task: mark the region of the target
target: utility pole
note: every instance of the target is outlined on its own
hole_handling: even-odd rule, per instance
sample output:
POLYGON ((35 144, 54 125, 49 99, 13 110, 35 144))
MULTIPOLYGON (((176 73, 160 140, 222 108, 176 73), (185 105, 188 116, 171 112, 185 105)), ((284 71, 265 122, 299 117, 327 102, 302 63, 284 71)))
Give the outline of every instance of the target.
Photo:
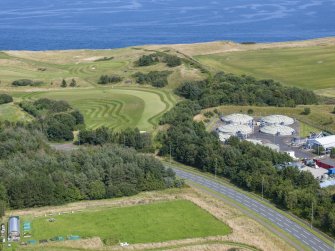
POLYGON ((313 210, 314 210, 313 206, 314 206, 312 201, 312 206, 311 219, 311 230, 313 227, 313 222, 314 214, 313 210))
POLYGON ((170 166, 172 162, 172 146, 170 142, 170 166))
POLYGON ((262 177, 262 199, 264 199, 264 177, 262 177))
POLYGON ((217 176, 217 158, 215 158, 215 180, 217 176))

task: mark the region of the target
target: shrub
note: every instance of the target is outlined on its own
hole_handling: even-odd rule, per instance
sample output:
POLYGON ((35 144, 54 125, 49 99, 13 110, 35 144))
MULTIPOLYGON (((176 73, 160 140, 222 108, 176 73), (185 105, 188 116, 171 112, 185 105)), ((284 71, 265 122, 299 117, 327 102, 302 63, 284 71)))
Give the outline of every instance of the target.
POLYGON ((309 107, 305 107, 303 113, 301 114, 305 115, 309 115, 311 113, 311 109, 309 107))
POLYGON ((140 67, 153 65, 159 62, 159 58, 158 58, 157 54, 152 54, 148 55, 145 55, 141 56, 137 62, 137 65, 140 66, 140 67))
POLYGON ((182 60, 178 57, 173 55, 166 55, 164 58, 164 62, 166 63, 168 67, 173 67, 180 66, 182 64, 182 60))
POLYGON ((122 77, 121 77, 117 75, 102 75, 99 80, 98 83, 99 84, 106 85, 104 84, 114 83, 118 83, 122 81, 122 77))
POLYGON ((139 72, 135 73, 133 76, 138 84, 149 84, 155 87, 163 87, 169 84, 168 83, 167 77, 172 73, 169 71, 152 71, 147 74, 146 74, 139 72))
POLYGON ((248 109, 247 113, 249 114, 247 115, 252 115, 254 113, 253 109, 248 109))
POLYGON ((66 88, 67 87, 67 83, 65 79, 63 79, 61 85, 62 88, 66 88))
POLYGON ((13 98, 11 96, 7 94, 0 94, 0 104, 10 103, 13 102, 13 98))
POLYGON ((21 80, 16 80, 12 82, 12 85, 15 86, 39 86, 45 84, 41 81, 34 81, 27 79, 19 79, 21 80))

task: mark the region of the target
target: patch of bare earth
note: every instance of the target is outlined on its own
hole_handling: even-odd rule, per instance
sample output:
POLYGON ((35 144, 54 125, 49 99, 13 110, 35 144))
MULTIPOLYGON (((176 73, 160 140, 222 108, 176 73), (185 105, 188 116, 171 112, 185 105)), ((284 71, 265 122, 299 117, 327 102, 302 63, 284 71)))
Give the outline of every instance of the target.
POLYGON ((51 247, 58 247, 77 248, 91 250, 100 250, 104 248, 104 244, 99 237, 95 237, 93 238, 85 239, 74 241, 54 242, 47 243, 46 246, 51 247))
POLYGON ((197 122, 201 122, 205 120, 207 118, 202 114, 197 114, 199 115, 194 116, 193 120, 197 122))

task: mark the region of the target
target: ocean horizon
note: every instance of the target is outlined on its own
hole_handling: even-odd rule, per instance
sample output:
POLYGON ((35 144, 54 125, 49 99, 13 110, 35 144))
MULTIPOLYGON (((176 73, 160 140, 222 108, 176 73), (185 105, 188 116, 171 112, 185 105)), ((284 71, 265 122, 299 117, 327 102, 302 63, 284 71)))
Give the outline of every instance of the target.
POLYGON ((72 1, 58 0, 53 1, 39 0, 32 1, 26 0, 1 0, 0 5, 0 50, 54 50, 77 49, 107 49, 150 44, 170 44, 208 42, 213 41, 256 42, 277 42, 301 40, 335 36, 335 25, 334 18, 335 0, 287 0, 279 1, 269 0, 265 2, 260 0, 210 1, 205 4, 199 0, 93 0, 76 0, 72 1))

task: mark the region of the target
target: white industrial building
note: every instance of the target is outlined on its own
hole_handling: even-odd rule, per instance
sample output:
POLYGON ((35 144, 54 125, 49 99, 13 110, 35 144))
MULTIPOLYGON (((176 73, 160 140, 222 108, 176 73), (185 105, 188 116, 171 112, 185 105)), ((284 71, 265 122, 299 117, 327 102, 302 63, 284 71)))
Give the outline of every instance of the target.
POLYGON ((251 125, 253 121, 253 118, 251 116, 244 114, 239 114, 235 113, 237 114, 226 115, 228 116, 223 116, 222 115, 221 120, 227 124, 240 125, 251 125))
POLYGON ((295 132, 296 131, 292 128, 287 126, 281 125, 268 125, 270 126, 265 126, 260 128, 260 131, 267 134, 279 136, 289 136, 294 134, 295 132))
POLYGON ((267 125, 291 125, 295 123, 294 119, 287 116, 281 115, 272 115, 264 117, 261 119, 261 123, 267 125))
POLYGON ((219 133, 219 140, 222 142, 224 142, 229 139, 232 135, 229 134, 219 133))
POLYGON ((335 147, 335 135, 330 135, 332 136, 327 136, 323 137, 315 138, 308 139, 307 143, 312 149, 315 146, 322 146, 324 149, 333 148, 335 147))
POLYGON ((220 132, 225 134, 236 135, 239 133, 243 134, 244 135, 248 135, 252 133, 253 131, 251 127, 247 125, 238 125, 228 124, 226 125, 220 126, 217 130, 220 132))

